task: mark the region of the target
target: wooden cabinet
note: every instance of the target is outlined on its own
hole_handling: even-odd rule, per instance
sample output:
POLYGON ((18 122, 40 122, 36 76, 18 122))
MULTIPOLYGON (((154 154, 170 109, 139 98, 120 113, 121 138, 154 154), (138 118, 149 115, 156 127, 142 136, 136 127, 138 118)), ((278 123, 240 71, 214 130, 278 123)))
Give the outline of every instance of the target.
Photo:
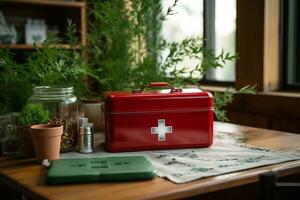
POLYGON ((13 24, 17 31, 18 38, 16 44, 0 44, 0 48, 8 47, 14 50, 29 50, 33 49, 33 45, 25 44, 25 26, 27 19, 44 19, 47 26, 47 31, 54 31, 58 33, 59 38, 61 38, 61 42, 53 46, 62 48, 66 48, 70 47, 66 44, 65 36, 67 25, 67 20, 70 19, 76 26, 78 31, 77 33, 80 40, 83 45, 86 45, 87 39, 86 40, 87 26, 87 2, 84 0, 0 0, 0 10, 4 14, 7 24, 13 24))

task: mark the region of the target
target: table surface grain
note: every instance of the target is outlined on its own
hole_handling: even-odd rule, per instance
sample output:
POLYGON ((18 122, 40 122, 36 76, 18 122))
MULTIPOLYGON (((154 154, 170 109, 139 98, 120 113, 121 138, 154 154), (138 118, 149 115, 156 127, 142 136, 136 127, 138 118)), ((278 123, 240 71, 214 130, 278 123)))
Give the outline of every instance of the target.
MULTIPOLYGON (((176 184, 167 180, 158 177, 152 180, 135 182, 109 183, 97 183, 77 184, 58 186, 49 186, 45 184, 45 180, 47 169, 37 164, 34 159, 25 159, 17 157, 8 157, 2 156, 0 159, 0 181, 27 196, 33 199, 51 199, 62 200, 73 199, 75 200, 101 199, 175 199, 198 195, 255 182, 259 180, 259 174, 272 170, 277 172, 278 176, 284 176, 294 174, 300 172, 300 160, 288 162, 245 170, 212 177, 206 178, 191 182, 182 184, 176 184)), ((242 126, 226 123, 215 122, 214 125, 215 130, 229 132, 235 136, 248 137, 247 143, 252 145, 286 151, 300 151, 300 135, 296 134, 242 126)))

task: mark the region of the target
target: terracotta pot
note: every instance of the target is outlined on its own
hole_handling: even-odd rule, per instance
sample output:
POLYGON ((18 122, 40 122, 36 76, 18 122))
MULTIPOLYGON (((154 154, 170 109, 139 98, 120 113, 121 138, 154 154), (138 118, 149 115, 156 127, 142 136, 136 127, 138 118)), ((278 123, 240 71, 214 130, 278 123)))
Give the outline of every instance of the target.
POLYGON ((93 123, 96 131, 101 131, 104 129, 103 124, 104 117, 102 112, 102 108, 103 102, 99 99, 83 99, 82 102, 82 110, 84 113, 85 117, 87 117, 89 122, 93 123))
POLYGON ((18 126, 17 129, 18 132, 21 137, 22 149, 22 155, 26 158, 31 158, 35 157, 34 147, 32 139, 30 133, 30 125, 26 126, 18 126))
POLYGON ((42 163, 43 159, 48 159, 49 161, 59 159, 60 155, 61 136, 63 132, 63 126, 61 125, 45 124, 41 124, 39 125, 33 125, 30 130, 34 145, 36 155, 38 163, 42 163))

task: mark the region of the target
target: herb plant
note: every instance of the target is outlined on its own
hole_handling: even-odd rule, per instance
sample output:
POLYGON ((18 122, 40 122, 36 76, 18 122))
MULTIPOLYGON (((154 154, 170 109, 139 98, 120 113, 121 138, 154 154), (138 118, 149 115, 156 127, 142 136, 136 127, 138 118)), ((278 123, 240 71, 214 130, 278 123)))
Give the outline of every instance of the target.
POLYGON ((29 71, 26 66, 24 66, 16 62, 14 55, 7 49, 0 49, 0 92, 1 90, 0 97, 0 114, 3 114, 14 111, 20 111, 25 104, 32 91, 31 76, 29 71))
MULTIPOLYGON (((17 62, 15 61, 17 57, 8 49, 0 49, 0 113, 4 114, 10 112, 17 112, 21 110, 26 103, 27 99, 32 95, 32 89, 34 86, 49 85, 70 85, 74 87, 76 95, 79 99, 83 96, 89 93, 89 89, 86 77, 93 77, 94 75, 92 68, 90 68, 84 55, 85 49, 79 45, 78 39, 76 35, 76 26, 70 21, 68 21, 67 34, 67 42, 70 46, 70 48, 62 48, 53 46, 61 41, 54 35, 51 35, 42 46, 35 46, 33 51, 26 55, 26 59, 22 62, 17 62)), ((97 80, 96 76, 93 80, 97 80)))
MULTIPOLYGON (((75 25, 68 21, 67 41, 70 45, 70 49, 58 48, 53 48, 53 43, 60 43, 56 37, 51 37, 40 47, 36 46, 35 51, 29 55, 24 63, 16 63, 10 50, 0 49, 0 112, 19 111, 25 104, 27 99, 31 94, 33 87, 39 85, 73 85, 79 100, 82 96, 93 95, 102 95, 104 91, 113 90, 128 90, 135 89, 154 81, 165 81, 177 86, 183 87, 188 84, 194 84, 201 88, 199 82, 210 68, 223 67, 226 62, 237 59, 236 55, 223 52, 216 56, 211 50, 206 48, 202 39, 198 37, 187 38, 180 42, 169 42, 160 35, 162 24, 171 15, 177 14, 173 11, 179 0, 174 0, 173 4, 164 12, 159 0, 117 0, 103 1, 91 0, 91 15, 88 48, 84 48, 78 45, 75 25), (182 61, 187 58, 198 61, 193 69, 183 65, 182 61), (161 52, 167 52, 165 56, 161 52)), ((232 102, 234 95, 242 93, 253 94, 255 88, 247 86, 237 91, 229 89, 223 93, 217 92, 214 95, 216 117, 220 120, 228 120, 224 108, 228 103, 232 102)))
POLYGON ((74 24, 70 21, 68 21, 67 34, 67 42, 70 46, 70 49, 55 47, 53 47, 53 43, 56 44, 60 42, 56 36, 52 36, 44 43, 42 48, 36 47, 34 52, 28 57, 26 65, 29 70, 32 76, 32 83, 35 85, 71 85, 74 87, 76 95, 80 98, 87 93, 89 89, 87 85, 86 78, 88 75, 93 76, 92 70, 89 66, 84 56, 84 48, 80 47, 78 39, 76 35, 77 30, 74 24))
MULTIPOLYGON (((196 37, 187 38, 180 42, 169 42, 164 38, 160 34, 163 21, 167 20, 169 15, 176 14, 173 7, 176 7, 178 0, 174 0, 172 5, 164 14, 160 1, 152 0, 127 0, 121 1, 117 0, 105 1, 100 1, 94 0, 92 3, 92 17, 94 20, 90 22, 89 49, 89 53, 92 66, 96 69, 96 74, 101 80, 98 89, 99 93, 108 90, 128 90, 141 87, 141 86, 153 81, 166 81, 176 86, 184 86, 191 83, 201 88, 199 82, 210 68, 223 67, 226 62, 236 60, 237 56, 233 54, 223 52, 219 55, 215 55, 212 50, 205 48, 202 38, 196 37), (182 62, 185 58, 196 60, 198 64, 192 69, 183 65, 182 62), (163 57, 161 52, 167 52, 167 55, 163 57)), ((228 120, 224 108, 228 103, 232 102, 234 94, 246 93, 250 94, 254 94, 254 87, 247 86, 237 91, 229 89, 223 93, 216 92, 214 97, 215 105, 215 112, 217 119, 224 121, 228 120)))
POLYGON ((44 109, 42 105, 38 104, 31 104, 29 103, 25 105, 20 114, 20 117, 18 121, 18 125, 24 126, 28 125, 39 124, 47 123, 49 119, 49 111, 44 109))

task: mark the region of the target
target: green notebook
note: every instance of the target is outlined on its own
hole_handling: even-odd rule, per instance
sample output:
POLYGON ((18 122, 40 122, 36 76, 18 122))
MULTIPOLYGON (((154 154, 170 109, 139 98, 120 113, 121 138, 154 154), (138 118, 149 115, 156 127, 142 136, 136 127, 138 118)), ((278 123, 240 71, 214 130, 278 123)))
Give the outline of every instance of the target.
POLYGON ((154 178, 156 174, 156 171, 152 165, 145 157, 141 156, 124 156, 120 157, 91 158, 62 159, 51 161, 51 166, 48 173, 47 180, 47 184, 61 184, 70 183, 93 182, 118 181, 145 180, 154 178))

